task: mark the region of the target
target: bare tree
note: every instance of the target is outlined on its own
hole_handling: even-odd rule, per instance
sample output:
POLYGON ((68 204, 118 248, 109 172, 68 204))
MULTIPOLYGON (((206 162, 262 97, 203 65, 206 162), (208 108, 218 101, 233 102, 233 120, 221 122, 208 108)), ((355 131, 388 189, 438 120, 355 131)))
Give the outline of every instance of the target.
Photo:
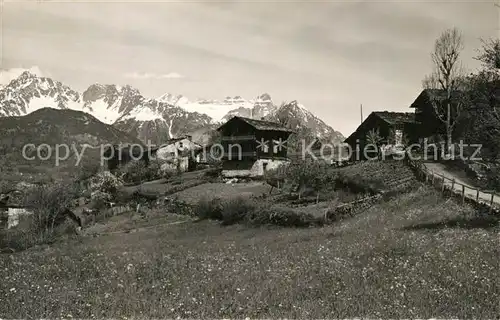
POLYGON ((458 121, 461 109, 464 103, 459 97, 465 73, 459 60, 460 53, 463 49, 463 41, 461 33, 456 28, 445 30, 436 41, 434 46, 434 50, 431 54, 434 69, 432 73, 424 78, 422 82, 424 89, 437 89, 441 92, 432 95, 431 102, 437 117, 446 126, 446 148, 448 153, 452 144, 452 136, 454 127, 458 121), (439 93, 444 91, 444 94, 439 93))

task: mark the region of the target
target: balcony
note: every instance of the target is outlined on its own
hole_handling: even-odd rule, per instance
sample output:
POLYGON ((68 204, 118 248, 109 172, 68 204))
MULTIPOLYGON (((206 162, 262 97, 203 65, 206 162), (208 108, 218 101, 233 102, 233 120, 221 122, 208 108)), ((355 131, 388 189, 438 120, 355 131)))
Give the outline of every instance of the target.
POLYGON ((243 135, 241 136, 222 136, 221 139, 223 141, 233 141, 231 142, 240 141, 252 141, 256 139, 255 136, 256 135, 243 135))
POLYGON ((237 160, 241 158, 253 158, 257 157, 257 152, 255 151, 241 152, 241 153, 236 150, 235 149, 232 153, 224 152, 222 159, 226 159, 237 160))

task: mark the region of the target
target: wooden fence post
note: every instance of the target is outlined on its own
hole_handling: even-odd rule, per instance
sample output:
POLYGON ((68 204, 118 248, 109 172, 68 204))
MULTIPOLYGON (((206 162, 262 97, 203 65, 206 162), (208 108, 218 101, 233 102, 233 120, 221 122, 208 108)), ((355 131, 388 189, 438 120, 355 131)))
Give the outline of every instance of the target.
POLYGON ((493 209, 494 196, 494 192, 491 193, 490 209, 490 215, 493 209))
POLYGON ((443 175, 442 184, 442 193, 444 193, 445 189, 445 178, 443 175))
POLYGON ((462 204, 464 204, 465 200, 465 185, 462 184, 462 204))
POLYGON ((476 189, 476 201, 479 205, 479 196, 480 192, 479 189, 476 189))
POLYGON ((434 173, 435 172, 431 171, 432 179, 432 184, 434 187, 434 180, 435 176, 434 178, 434 173))
POLYGON ((453 193, 455 183, 455 179, 452 179, 451 184, 451 192, 453 193))

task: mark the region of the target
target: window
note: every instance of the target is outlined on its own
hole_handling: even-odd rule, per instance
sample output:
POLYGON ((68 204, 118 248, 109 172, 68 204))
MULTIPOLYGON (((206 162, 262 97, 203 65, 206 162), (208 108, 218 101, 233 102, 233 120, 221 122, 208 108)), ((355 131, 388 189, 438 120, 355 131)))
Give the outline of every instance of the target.
POLYGON ((402 140, 403 134, 402 130, 398 129, 396 129, 395 132, 395 145, 400 145, 402 144, 402 140))
POLYGON ((181 142, 179 142, 179 148, 183 148, 183 143, 181 142))

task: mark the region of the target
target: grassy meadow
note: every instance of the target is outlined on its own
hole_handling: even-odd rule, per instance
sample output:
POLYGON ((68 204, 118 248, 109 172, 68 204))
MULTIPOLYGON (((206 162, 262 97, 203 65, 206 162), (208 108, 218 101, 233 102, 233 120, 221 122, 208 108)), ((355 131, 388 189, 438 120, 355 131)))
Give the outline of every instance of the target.
POLYGON ((9 255, 0 255, 0 318, 53 318, 57 317, 92 318, 126 317, 141 318, 329 318, 352 317, 410 318, 496 318, 500 312, 500 254, 498 218, 479 218, 472 208, 463 207, 423 186, 417 190, 383 202, 352 218, 328 226, 311 228, 250 227, 238 224, 224 227, 214 221, 194 222, 184 218, 179 224, 171 213, 164 224, 153 218, 149 227, 91 237, 82 237, 9 255))

